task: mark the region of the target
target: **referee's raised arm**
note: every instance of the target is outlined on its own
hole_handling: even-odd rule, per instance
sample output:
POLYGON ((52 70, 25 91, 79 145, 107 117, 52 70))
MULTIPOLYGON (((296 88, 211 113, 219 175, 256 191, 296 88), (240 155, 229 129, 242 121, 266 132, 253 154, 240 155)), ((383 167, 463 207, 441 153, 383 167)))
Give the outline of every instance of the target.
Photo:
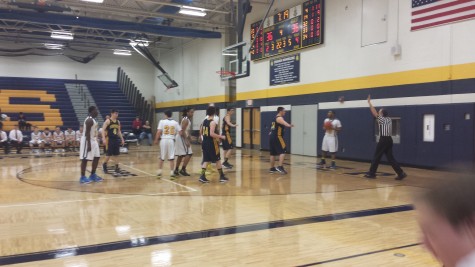
POLYGON ((374 117, 378 117, 379 114, 378 113, 374 106, 372 105, 371 100, 371 95, 368 95, 368 96, 367 100, 372 114, 374 117))

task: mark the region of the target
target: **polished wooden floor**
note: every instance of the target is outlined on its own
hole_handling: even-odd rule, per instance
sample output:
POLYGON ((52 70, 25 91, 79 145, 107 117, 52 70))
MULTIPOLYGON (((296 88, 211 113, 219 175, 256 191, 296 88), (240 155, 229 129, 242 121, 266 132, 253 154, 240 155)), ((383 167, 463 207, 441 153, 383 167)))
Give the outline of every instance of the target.
POLYGON ((288 266, 311 265, 336 266, 438 266, 437 262, 419 245, 419 232, 410 205, 413 197, 434 180, 450 177, 450 173, 410 168, 405 169, 410 176, 402 182, 395 181, 391 167, 381 166, 379 179, 367 180, 362 177, 369 164, 344 161, 338 161, 339 169, 332 171, 315 169, 316 158, 289 155, 285 166, 289 171, 289 175, 269 174, 268 152, 238 150, 231 160, 235 168, 226 172, 230 182, 220 185, 216 171, 209 174, 210 184, 199 184, 200 156, 196 154, 188 169, 194 175, 173 181, 166 177, 156 180, 158 147, 131 148, 130 153, 120 157, 123 176, 103 175, 105 182, 98 184, 80 185, 78 181, 79 163, 76 156, 37 157, 25 149, 24 154, 0 159, 0 264, 6 264, 7 259, 19 262, 16 266, 235 266, 243 265, 262 266, 288 266), (158 237, 163 241, 155 245, 148 243, 158 237), (37 255, 50 255, 57 254, 39 260, 37 255))

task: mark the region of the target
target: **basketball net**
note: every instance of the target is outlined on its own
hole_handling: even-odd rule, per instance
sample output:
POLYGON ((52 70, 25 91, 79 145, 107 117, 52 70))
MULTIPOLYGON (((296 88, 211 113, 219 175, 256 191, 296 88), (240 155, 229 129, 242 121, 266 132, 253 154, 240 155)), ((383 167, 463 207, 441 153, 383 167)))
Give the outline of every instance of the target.
POLYGON ((223 70, 220 70, 215 72, 220 75, 221 79, 224 79, 235 78, 236 74, 235 72, 223 70))

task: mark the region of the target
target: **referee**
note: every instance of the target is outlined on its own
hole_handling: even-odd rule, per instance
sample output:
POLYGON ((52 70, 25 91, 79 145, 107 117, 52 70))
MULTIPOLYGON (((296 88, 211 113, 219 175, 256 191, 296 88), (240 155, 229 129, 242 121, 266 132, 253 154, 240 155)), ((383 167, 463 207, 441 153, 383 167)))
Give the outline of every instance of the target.
POLYGON ((380 109, 378 113, 375 108, 371 103, 371 96, 369 95, 367 99, 372 115, 376 118, 379 126, 380 137, 371 165, 369 172, 364 176, 366 178, 375 179, 377 170, 383 154, 385 154, 389 162, 394 170, 397 174, 396 180, 401 180, 407 177, 407 175, 401 168, 399 164, 395 159, 392 152, 393 142, 391 135, 392 133, 392 120, 388 116, 388 111, 384 109, 380 109))

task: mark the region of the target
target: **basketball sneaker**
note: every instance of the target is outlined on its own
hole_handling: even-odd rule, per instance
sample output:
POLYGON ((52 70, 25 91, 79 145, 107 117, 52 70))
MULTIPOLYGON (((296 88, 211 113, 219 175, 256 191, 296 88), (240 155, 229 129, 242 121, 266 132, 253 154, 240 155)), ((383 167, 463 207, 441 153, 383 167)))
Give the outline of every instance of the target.
POLYGON ((220 183, 225 183, 229 181, 228 177, 227 179, 224 175, 220 177, 220 183))
POLYGON ((210 181, 203 175, 201 175, 199 179, 199 182, 204 183, 209 183, 210 181))
POLYGON ((80 179, 80 184, 87 184, 91 183, 91 181, 88 177, 84 176, 81 176, 80 179))
POLYGON ((108 164, 104 163, 102 165, 103 172, 106 174, 108 173, 107 165, 108 164))
POLYGON ((276 168, 278 172, 283 174, 287 174, 287 171, 282 167, 284 166, 280 166, 276 168))
POLYGON ((320 159, 322 160, 318 163, 317 164, 317 168, 326 168, 326 160, 324 159, 320 159))
POLYGON ((273 168, 270 168, 269 173, 274 173, 278 171, 275 167, 271 167, 273 168))
POLYGON ((222 164, 224 168, 229 169, 231 169, 233 166, 227 162, 225 162, 222 164))
POLYGON ((334 170, 336 169, 336 163, 334 162, 332 162, 330 167, 328 168, 334 170))
POLYGON ((181 169, 183 170, 180 170, 179 174, 183 175, 184 176, 191 176, 191 175, 187 173, 185 169, 181 169))
POLYGON ((170 180, 176 180, 178 176, 177 172, 173 171, 171 171, 170 180))
POLYGON ((398 175, 399 176, 394 179, 396 180, 402 180, 406 178, 407 176, 407 175, 404 171, 402 174, 398 175))
POLYGON ((179 171, 178 170, 174 170, 173 173, 173 174, 175 177, 179 176, 179 171))
POLYGON ((368 174, 364 175, 365 178, 372 179, 376 179, 376 175, 370 173, 366 173, 368 174))
POLYGON ((95 174, 91 174, 89 177, 89 179, 93 182, 102 182, 103 180, 103 178, 102 178, 96 174, 94 173, 95 174))

